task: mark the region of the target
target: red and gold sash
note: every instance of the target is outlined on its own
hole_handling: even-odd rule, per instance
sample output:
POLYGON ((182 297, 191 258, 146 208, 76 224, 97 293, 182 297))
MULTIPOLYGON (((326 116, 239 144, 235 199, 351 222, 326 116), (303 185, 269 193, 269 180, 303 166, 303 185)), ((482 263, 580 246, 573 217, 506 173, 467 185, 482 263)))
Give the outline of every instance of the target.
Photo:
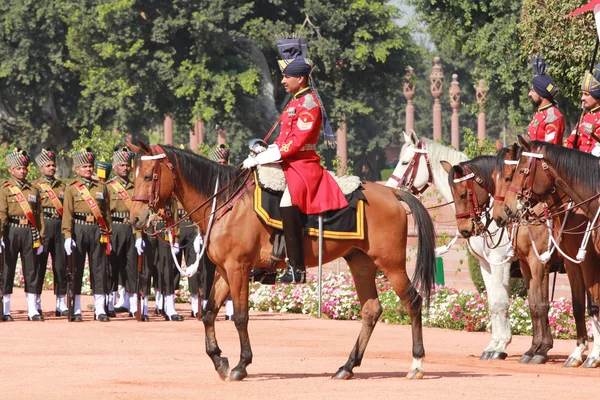
POLYGON ((129 195, 126 190, 120 182, 116 180, 109 181, 109 185, 115 189, 119 194, 122 199, 125 203, 129 211, 130 210, 131 210, 132 205, 132 201, 129 195))
POLYGON ((10 190, 13 194, 17 200, 21 208, 31 225, 36 231, 33 236, 34 236, 34 240, 33 247, 38 248, 41 244, 38 227, 36 221, 29 203, 21 191, 17 186, 10 186, 10 190))
POLYGON ((103 231, 100 239, 101 243, 106 243, 106 254, 110 254, 110 238, 108 234, 108 230, 107 225, 95 200, 91 195, 87 187, 83 185, 79 182, 74 182, 75 187, 77 188, 90 208, 100 227, 103 231))
POLYGON ((62 204, 60 200, 49 184, 48 184, 44 182, 39 184, 42 189, 47 193, 48 197, 61 217, 63 216, 63 208, 62 204))

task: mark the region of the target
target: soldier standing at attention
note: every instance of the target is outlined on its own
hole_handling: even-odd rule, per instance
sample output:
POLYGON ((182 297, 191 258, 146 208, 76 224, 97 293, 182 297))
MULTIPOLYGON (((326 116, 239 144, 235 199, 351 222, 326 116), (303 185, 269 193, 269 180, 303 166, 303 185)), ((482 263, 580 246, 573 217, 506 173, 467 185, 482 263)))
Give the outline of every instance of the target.
POLYGON ((36 256, 43 252, 45 231, 44 220, 41 216, 41 204, 39 200, 39 192, 35 185, 29 183, 26 179, 28 172, 28 166, 31 160, 25 151, 18 149, 8 154, 6 160, 11 178, 3 183, 0 192, 0 221, 2 228, 0 242, 0 251, 5 251, 4 286, 4 294, 3 298, 4 310, 3 321, 12 321, 13 319, 10 313, 10 299, 13 289, 13 284, 18 256, 21 256, 23 273, 25 280, 25 290, 27 298, 28 320, 33 321, 44 321, 44 317, 38 310, 37 303, 41 292, 44 276, 38 267, 36 256))
POLYGON ((566 142, 565 147, 577 149, 587 153, 590 153, 596 156, 600 156, 600 144, 596 139, 600 134, 600 63, 595 68, 594 73, 586 72, 583 78, 581 89, 582 96, 581 99, 587 111, 584 115, 582 120, 578 125, 578 130, 572 132, 566 142))
POLYGON ((117 286, 120 281, 124 283, 125 291, 120 293, 122 298, 128 300, 122 304, 130 305, 129 296, 135 296, 137 280, 137 254, 135 246, 135 236, 130 221, 130 211, 134 186, 129 177, 132 168, 131 164, 134 154, 127 148, 116 149, 113 155, 112 166, 116 176, 107 183, 110 196, 110 210, 113 227, 111 238, 112 249, 111 254, 111 272, 108 316, 115 316, 114 300, 116 296, 117 286))
POLYGON ((112 225, 108 192, 104 183, 92 179, 93 167, 96 155, 88 148, 73 155, 73 164, 78 178, 67 187, 65 192, 62 231, 65 238, 65 250, 68 256, 72 254, 75 271, 74 283, 75 299, 74 313, 76 321, 81 321, 81 290, 85 258, 88 254, 92 288, 94 293, 95 313, 95 319, 102 322, 110 321, 105 308, 109 286, 109 273, 106 261, 111 249, 110 240, 112 225))
POLYGON ((40 195, 40 201, 44 220, 46 241, 43 250, 38 257, 39 274, 45 275, 49 255, 51 255, 54 280, 54 292, 56 296, 55 316, 68 316, 68 310, 65 298, 67 289, 66 266, 66 259, 64 249, 64 239, 61 230, 62 222, 64 193, 66 187, 65 183, 55 177, 56 169, 56 153, 51 150, 43 149, 35 158, 35 163, 43 176, 32 183, 38 188, 40 195))

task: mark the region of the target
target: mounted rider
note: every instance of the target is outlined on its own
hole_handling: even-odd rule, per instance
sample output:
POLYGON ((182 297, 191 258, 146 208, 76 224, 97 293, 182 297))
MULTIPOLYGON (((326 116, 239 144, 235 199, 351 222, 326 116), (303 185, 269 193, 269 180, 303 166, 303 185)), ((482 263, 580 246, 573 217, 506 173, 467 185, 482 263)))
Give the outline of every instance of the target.
POLYGON ((557 145, 561 145, 565 128, 565 124, 563 116, 557 108, 555 99, 559 92, 559 88, 555 85, 550 76, 546 73, 547 65, 541 56, 532 57, 531 64, 534 72, 533 83, 528 96, 537 111, 528 127, 528 134, 532 140, 545 141, 557 145))
POLYGON ((592 154, 596 156, 600 156, 600 144, 596 139, 600 134, 600 64, 597 64, 594 73, 586 72, 583 79, 581 87, 582 96, 581 99, 588 111, 580 122, 577 132, 574 130, 566 141, 566 147, 573 148, 592 154))
POLYGON ((298 283, 305 282, 306 265, 304 258, 302 214, 318 214, 331 210, 337 210, 347 206, 347 201, 333 178, 320 164, 320 158, 316 151, 316 147, 322 123, 324 127, 326 144, 334 145, 334 136, 320 98, 316 90, 311 74, 314 64, 307 56, 308 41, 303 38, 277 39, 278 49, 282 59, 278 61, 283 76, 281 83, 287 92, 294 95, 282 113, 280 133, 275 142, 267 147, 263 141, 251 141, 251 147, 257 155, 250 155, 244 162, 244 168, 251 168, 257 165, 280 161, 287 181, 287 187, 283 195, 280 206, 287 256, 287 268, 285 274, 277 281, 281 283, 298 283))

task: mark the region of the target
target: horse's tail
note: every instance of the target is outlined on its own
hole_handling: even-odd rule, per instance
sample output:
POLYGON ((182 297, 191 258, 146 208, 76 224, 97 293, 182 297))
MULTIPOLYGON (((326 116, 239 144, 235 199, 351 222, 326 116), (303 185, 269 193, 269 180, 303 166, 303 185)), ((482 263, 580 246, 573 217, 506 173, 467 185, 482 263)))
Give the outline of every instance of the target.
POLYGON ((396 197, 407 204, 412 212, 415 224, 418 228, 418 248, 415 272, 412 279, 412 285, 407 288, 411 297, 411 303, 418 300, 418 293, 413 286, 419 286, 428 307, 432 288, 434 283, 436 267, 435 252, 435 234, 433 222, 426 208, 418 199, 408 192, 403 191, 399 191, 396 197))

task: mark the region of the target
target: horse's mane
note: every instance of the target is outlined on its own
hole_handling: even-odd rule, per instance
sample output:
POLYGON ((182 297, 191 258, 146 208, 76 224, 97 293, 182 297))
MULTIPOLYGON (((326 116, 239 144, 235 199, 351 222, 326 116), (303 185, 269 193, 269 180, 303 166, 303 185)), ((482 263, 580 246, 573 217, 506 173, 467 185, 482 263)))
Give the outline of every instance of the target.
MULTIPOLYGON (((181 175, 193 190, 204 196, 209 197, 214 194, 217 177, 219 180, 219 188, 223 187, 236 178, 240 171, 235 167, 228 165, 223 165, 205 158, 185 149, 181 149, 167 145, 160 145, 171 163, 179 167, 181 175)), ((229 188, 224 195, 220 196, 221 200, 225 199, 225 194, 228 198, 243 183, 243 179, 241 179, 229 188)), ((139 152, 136 156, 136 164, 143 153, 139 152)))
POLYGON ((515 144, 512 145, 508 147, 505 147, 499 150, 496 155, 496 168, 499 174, 503 170, 505 163, 504 163, 506 155, 512 148, 512 146, 516 146, 517 152, 515 159, 515 160, 519 160, 523 149, 522 147, 515 144))
POLYGON ((583 187, 596 192, 600 189, 600 170, 599 159, 594 155, 577 150, 551 144, 546 142, 534 141, 531 147, 533 149, 540 145, 540 151, 543 151, 545 160, 556 169, 557 172, 570 187, 583 187))
POLYGON ((463 153, 451 147, 447 146, 435 141, 425 138, 420 138, 426 144, 432 167, 433 166, 437 167, 441 166, 440 161, 446 161, 453 165, 455 165, 463 161, 468 160, 468 157, 463 153))
MULTIPOLYGON (((495 183, 493 177, 493 173, 496 167, 496 155, 485 155, 483 156, 479 156, 469 160, 459 163, 458 166, 463 167, 468 167, 471 171, 482 179, 485 189, 495 191, 495 183)), ((448 181, 451 187, 453 186, 453 180, 455 179, 456 165, 450 171, 448 181)))

